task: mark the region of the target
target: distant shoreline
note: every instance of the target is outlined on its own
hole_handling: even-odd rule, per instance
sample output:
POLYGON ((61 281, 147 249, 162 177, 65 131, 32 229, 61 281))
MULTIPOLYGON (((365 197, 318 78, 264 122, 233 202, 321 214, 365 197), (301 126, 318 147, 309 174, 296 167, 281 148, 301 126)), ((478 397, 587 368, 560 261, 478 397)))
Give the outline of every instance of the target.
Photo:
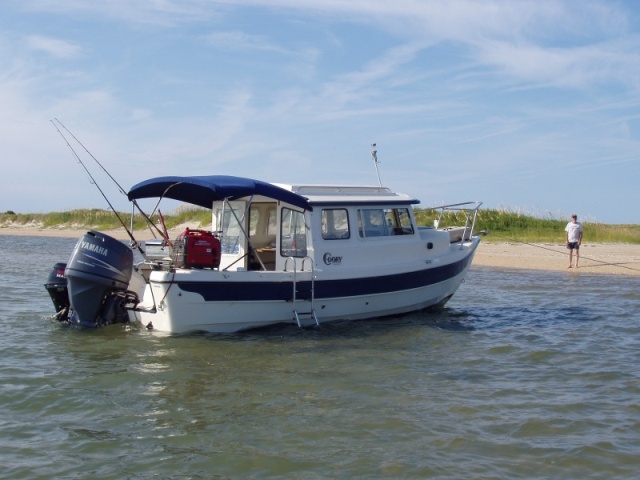
MULTIPOLYGON (((568 268, 568 255, 564 244, 500 242, 496 243, 482 242, 478 248, 473 261, 473 265, 511 269, 556 271, 565 271, 569 274, 587 273, 592 274, 608 274, 640 276, 640 246, 625 244, 606 244, 584 243, 580 250, 581 256, 579 268, 568 268)), ((30 226, 17 228, 13 227, 0 227, 0 235, 33 236, 77 239, 89 229, 69 229, 41 228, 30 226)), ((120 240, 129 240, 127 233, 122 228, 115 230, 105 230, 101 232, 120 240)), ((142 241, 154 238, 149 229, 142 231, 135 231, 134 235, 137 240, 142 241)), ((170 230, 171 238, 175 237, 187 227, 198 228, 194 225, 182 225, 170 230)))

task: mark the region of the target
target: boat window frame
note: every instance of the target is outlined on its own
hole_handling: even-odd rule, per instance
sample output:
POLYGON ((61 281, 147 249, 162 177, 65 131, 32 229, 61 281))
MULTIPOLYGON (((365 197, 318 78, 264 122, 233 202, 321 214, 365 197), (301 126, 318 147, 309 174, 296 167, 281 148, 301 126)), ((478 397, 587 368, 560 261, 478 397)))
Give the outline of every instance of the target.
POLYGON ((351 231, 349 211, 346 207, 337 207, 335 208, 323 208, 320 215, 321 225, 321 236, 323 240, 331 241, 338 240, 346 240, 351 238, 351 231), (344 212, 344 217, 338 221, 346 228, 340 229, 336 228, 337 222, 335 216, 335 212, 344 212), (330 223, 332 227, 331 229, 328 228, 330 223))
POLYGON ((280 213, 279 249, 281 257, 286 257, 303 258, 308 256, 308 249, 307 240, 309 229, 306 219, 305 211, 301 211, 287 206, 281 206, 280 213), (302 220, 293 223, 286 220, 286 212, 291 212, 291 216, 302 220), (285 233, 285 227, 291 228, 292 224, 295 228, 302 227, 302 234, 297 231, 285 233), (291 239, 285 237, 293 235, 291 239))
POLYGON ((358 228, 358 236, 363 239, 382 238, 397 236, 413 235, 416 231, 410 209, 405 206, 401 207, 397 206, 390 207, 380 206, 357 207, 356 217, 358 228))

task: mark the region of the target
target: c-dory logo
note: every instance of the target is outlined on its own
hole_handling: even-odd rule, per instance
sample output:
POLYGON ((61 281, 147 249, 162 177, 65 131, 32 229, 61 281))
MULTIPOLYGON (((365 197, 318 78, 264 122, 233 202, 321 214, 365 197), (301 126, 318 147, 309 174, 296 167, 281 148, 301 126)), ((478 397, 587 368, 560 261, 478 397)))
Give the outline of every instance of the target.
POLYGON ((323 260, 326 265, 337 265, 341 264, 342 257, 340 256, 334 256, 330 253, 328 252, 323 255, 323 260))

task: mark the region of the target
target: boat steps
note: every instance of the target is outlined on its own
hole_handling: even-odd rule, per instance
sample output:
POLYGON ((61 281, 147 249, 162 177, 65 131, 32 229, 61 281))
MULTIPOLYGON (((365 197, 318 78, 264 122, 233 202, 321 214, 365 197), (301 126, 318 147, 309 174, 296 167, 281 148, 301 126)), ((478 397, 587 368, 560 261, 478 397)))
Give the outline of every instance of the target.
POLYGON ((319 321, 316 314, 314 306, 315 296, 315 278, 314 265, 313 260, 307 256, 302 258, 301 271, 304 271, 305 263, 308 261, 310 265, 311 277, 311 287, 309 292, 305 292, 305 298, 299 298, 299 295, 297 281, 297 267, 295 258, 289 256, 285 261, 285 270, 286 272, 289 261, 293 263, 293 276, 292 285, 293 291, 292 296, 294 317, 299 328, 303 328, 303 318, 309 320, 313 320, 316 326, 319 326, 319 321), (309 310, 300 311, 299 306, 302 304, 308 304, 309 310))
POLYGON ((303 320, 313 320, 316 326, 320 325, 314 309, 307 311, 299 311, 296 309, 294 309, 294 313, 297 324, 300 329, 308 325, 303 325, 303 320))

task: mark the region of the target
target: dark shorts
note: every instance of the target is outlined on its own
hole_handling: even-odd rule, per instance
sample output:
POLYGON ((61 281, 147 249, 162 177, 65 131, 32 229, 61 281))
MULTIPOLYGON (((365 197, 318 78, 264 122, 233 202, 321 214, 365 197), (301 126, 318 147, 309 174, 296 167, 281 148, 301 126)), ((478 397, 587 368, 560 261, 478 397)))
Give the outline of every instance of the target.
POLYGON ((571 250, 576 249, 574 250, 579 250, 579 243, 577 242, 568 242, 567 244, 567 248, 571 250))

